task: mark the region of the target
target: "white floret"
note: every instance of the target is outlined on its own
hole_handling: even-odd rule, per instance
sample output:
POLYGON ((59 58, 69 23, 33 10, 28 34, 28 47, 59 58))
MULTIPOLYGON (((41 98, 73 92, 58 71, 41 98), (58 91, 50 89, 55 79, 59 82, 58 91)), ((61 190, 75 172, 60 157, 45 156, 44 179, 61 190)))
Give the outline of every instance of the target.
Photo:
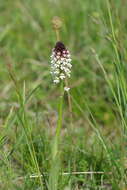
POLYGON ((64 90, 68 92, 70 89, 69 87, 64 87, 64 90))
POLYGON ((59 78, 56 77, 54 80, 54 83, 58 84, 60 82, 59 78))
POLYGON ((62 72, 60 75, 60 79, 62 80, 65 79, 65 76, 62 72))
POLYGON ((67 59, 67 62, 71 62, 72 60, 71 59, 67 59))

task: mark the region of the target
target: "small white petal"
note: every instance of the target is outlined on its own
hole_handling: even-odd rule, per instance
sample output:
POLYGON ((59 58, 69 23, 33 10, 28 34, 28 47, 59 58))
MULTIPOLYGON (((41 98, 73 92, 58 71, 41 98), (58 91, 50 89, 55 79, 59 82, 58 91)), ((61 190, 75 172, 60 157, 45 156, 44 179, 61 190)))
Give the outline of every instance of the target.
POLYGON ((69 62, 73 61, 71 59, 67 59, 68 63, 69 62))
POLYGON ((60 71, 58 69, 54 71, 54 74, 58 75, 60 71))
POLYGON ((72 72, 67 68, 65 68, 65 72, 68 73, 72 72))
POLYGON ((60 79, 62 80, 66 77, 65 76, 62 72, 60 75, 60 79))
POLYGON ((54 57, 54 61, 57 61, 56 57, 54 57))
POLYGON ((62 70, 64 70, 64 67, 62 66, 59 68, 62 70))
POLYGON ((65 58, 64 59, 62 56, 61 61, 64 61, 65 58))
POLYGON ((50 58, 53 58, 54 56, 55 55, 51 55, 50 58))
POLYGON ((57 62, 58 66, 61 62, 59 59, 57 62))
POLYGON ((71 65, 73 64, 69 63, 66 65, 71 68, 73 66, 71 65))
POLYGON ((53 82, 57 84, 59 83, 59 79, 55 79, 53 82))
POLYGON ((70 78, 70 73, 66 73, 69 78, 70 78))
POLYGON ((70 58, 70 54, 67 54, 67 58, 70 58))
POLYGON ((57 55, 61 55, 61 52, 57 52, 57 55))
POLYGON ((64 87, 64 90, 68 92, 70 89, 69 87, 64 87))
POLYGON ((63 65, 66 65, 68 63, 65 61, 64 60, 63 65))
POLYGON ((54 64, 55 63, 54 60, 51 60, 51 64, 54 64))

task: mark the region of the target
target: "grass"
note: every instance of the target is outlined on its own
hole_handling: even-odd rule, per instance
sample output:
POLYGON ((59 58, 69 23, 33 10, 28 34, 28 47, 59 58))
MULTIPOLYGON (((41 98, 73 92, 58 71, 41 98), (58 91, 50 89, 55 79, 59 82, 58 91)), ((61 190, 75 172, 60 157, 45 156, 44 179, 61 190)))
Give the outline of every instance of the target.
POLYGON ((108 190, 126 190, 127 182, 126 176, 127 162, 126 152, 127 136, 127 80, 126 76, 127 66, 127 54, 126 50, 127 46, 127 34, 126 20, 127 2, 123 0, 117 0, 113 1, 105 0, 95 0, 91 2, 87 0, 66 0, 62 1, 54 0, 12 0, 1 0, 0 5, 0 78, 1 82, 0 89, 0 177, 0 189, 3 190, 66 190, 99 190, 103 189, 108 190), (50 73, 50 58, 51 50, 56 42, 55 32, 53 31, 51 21, 54 16, 59 16, 63 21, 63 26, 60 32, 60 37, 70 51, 72 56, 72 76, 69 82, 71 88, 70 95, 72 106, 72 118, 70 112, 67 93, 65 93, 63 99, 63 105, 59 103, 60 88, 54 85, 50 73), (90 172, 104 172, 99 174, 95 173, 76 174, 72 172, 90 172), (59 128, 57 128, 57 141, 55 133, 58 120, 59 122, 59 128), (29 177, 34 175, 39 177, 29 177))

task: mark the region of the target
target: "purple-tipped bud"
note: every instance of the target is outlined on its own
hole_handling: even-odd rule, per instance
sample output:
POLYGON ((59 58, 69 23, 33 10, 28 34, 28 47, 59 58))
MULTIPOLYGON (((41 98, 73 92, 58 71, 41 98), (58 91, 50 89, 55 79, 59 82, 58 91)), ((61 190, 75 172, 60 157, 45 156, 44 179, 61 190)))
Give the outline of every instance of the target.
POLYGON ((64 53, 62 52, 66 50, 65 45, 61 42, 60 41, 56 43, 54 50, 57 54, 57 52, 64 53))

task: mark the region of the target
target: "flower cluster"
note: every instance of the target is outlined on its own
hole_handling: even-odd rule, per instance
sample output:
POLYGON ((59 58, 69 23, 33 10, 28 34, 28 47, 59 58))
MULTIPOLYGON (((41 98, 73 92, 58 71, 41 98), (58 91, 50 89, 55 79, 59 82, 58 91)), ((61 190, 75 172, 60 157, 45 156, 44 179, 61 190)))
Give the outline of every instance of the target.
MULTIPOLYGON (((70 77, 71 69, 72 65, 71 64, 71 60, 69 51, 67 50, 62 42, 57 42, 54 49, 52 50, 51 61, 51 73, 53 77, 53 82, 57 84, 58 83, 62 80, 66 79, 66 78, 70 77)), ((70 89, 66 87, 65 86, 65 90, 67 91, 70 89)))

